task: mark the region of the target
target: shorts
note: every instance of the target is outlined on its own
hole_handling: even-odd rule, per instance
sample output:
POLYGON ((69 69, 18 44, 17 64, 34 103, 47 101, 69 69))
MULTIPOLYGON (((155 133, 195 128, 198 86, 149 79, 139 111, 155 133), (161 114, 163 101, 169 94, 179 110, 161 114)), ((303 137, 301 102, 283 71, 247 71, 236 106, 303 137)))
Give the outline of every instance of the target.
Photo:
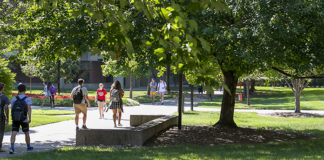
POLYGON ((156 92, 154 91, 150 91, 150 95, 155 96, 156 94, 156 92))
POLYGON ((105 102, 105 100, 101 100, 97 99, 98 102, 105 102))
POLYGON ((87 105, 85 104, 73 104, 74 108, 76 114, 78 114, 82 112, 84 114, 88 113, 87 112, 87 105))
POLYGON ((166 92, 164 90, 163 92, 159 92, 160 95, 165 95, 166 92))
POLYGON ((29 123, 19 122, 12 122, 12 131, 15 131, 19 132, 19 129, 21 125, 21 127, 23 132, 29 132, 29 123))

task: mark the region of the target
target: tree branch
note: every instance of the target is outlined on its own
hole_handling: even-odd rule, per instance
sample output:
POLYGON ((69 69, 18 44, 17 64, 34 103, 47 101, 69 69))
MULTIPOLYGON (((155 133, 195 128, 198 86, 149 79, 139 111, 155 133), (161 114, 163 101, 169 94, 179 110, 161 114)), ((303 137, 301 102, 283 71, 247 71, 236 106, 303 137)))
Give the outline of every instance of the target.
POLYGON ((314 79, 319 78, 324 78, 324 75, 323 74, 319 75, 304 76, 300 77, 299 76, 295 76, 284 71, 280 69, 275 67, 271 67, 272 69, 279 72, 284 75, 288 77, 291 77, 299 79, 306 78, 310 78, 314 79))

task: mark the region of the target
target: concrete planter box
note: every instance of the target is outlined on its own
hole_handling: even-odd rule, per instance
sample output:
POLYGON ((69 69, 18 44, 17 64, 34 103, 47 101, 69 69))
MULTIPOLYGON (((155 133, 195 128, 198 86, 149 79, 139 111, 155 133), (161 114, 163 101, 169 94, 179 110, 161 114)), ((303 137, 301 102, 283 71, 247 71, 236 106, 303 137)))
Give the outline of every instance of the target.
MULTIPOLYGON (((108 145, 122 145, 137 146, 141 146, 148 140, 154 136, 167 129, 173 126, 177 125, 177 121, 178 117, 176 116, 162 116, 162 118, 160 114, 160 117, 156 116, 157 118, 149 121, 138 126, 133 128, 127 129, 96 129, 78 130, 76 133, 76 146, 87 146, 108 145)), ((147 120, 155 116, 150 117, 146 115, 136 115, 136 119, 142 121, 147 120), (144 116, 147 118, 139 118, 139 116, 144 116)), ((139 121, 136 122, 137 125, 139 121)))

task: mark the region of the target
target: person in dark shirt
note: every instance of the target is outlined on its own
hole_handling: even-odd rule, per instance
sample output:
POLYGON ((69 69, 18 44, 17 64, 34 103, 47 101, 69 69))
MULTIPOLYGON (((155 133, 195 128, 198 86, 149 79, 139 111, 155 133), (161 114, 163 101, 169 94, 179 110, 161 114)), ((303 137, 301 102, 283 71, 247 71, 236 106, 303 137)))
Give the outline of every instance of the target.
POLYGON ((3 95, 4 86, 5 86, 1 81, 0 83, 0 152, 5 152, 2 149, 2 143, 4 135, 5 127, 6 124, 8 124, 9 118, 9 109, 8 111, 9 100, 7 96, 3 95))

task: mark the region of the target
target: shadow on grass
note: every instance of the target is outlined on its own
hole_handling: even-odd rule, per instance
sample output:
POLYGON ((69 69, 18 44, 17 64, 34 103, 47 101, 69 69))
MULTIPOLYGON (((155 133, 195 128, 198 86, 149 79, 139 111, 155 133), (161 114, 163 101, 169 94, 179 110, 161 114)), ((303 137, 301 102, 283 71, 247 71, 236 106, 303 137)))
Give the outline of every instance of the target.
POLYGON ((236 144, 228 145, 206 146, 187 145, 183 146, 156 147, 134 148, 124 148, 120 149, 114 148, 102 148, 98 147, 80 148, 67 147, 62 149, 46 152, 28 154, 23 156, 10 158, 8 159, 22 159, 26 160, 45 159, 62 159, 77 160, 94 159, 98 160, 105 159, 124 159, 129 160, 138 159, 142 160, 155 159, 225 159, 323 159, 324 155, 323 145, 324 145, 323 131, 316 130, 315 132, 321 133, 321 139, 302 140, 283 142, 272 142, 264 144, 236 144))

